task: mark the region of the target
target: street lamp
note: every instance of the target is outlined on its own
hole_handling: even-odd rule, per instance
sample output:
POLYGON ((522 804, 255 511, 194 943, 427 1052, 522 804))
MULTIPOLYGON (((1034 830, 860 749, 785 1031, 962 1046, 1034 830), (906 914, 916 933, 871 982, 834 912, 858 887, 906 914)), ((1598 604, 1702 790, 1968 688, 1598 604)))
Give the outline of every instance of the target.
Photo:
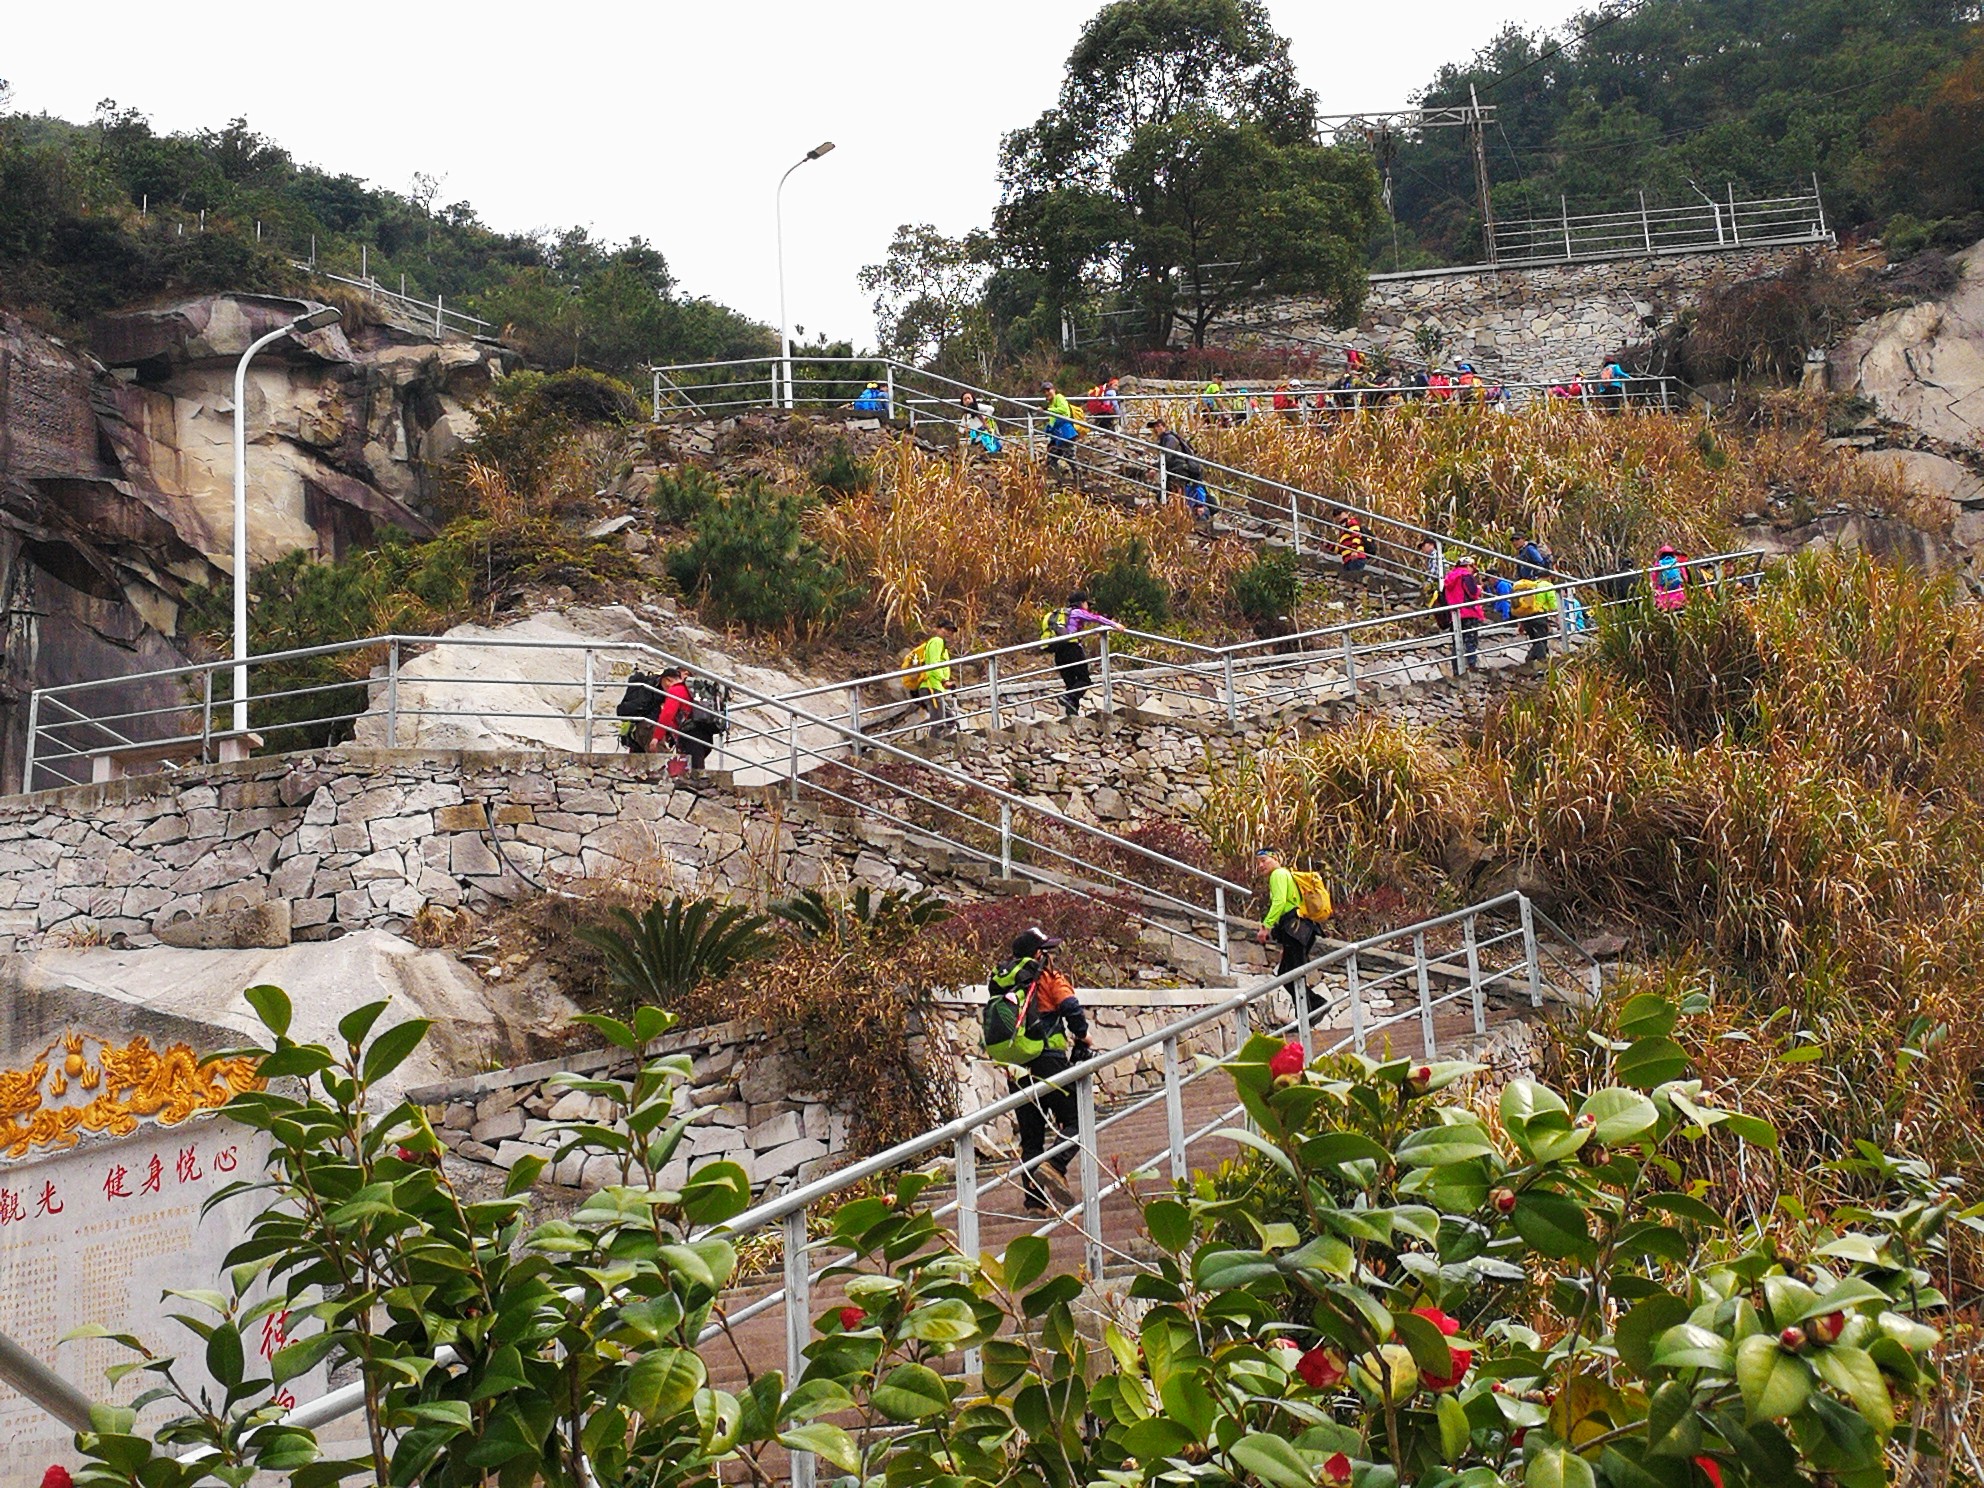
POLYGON ((786 307, 782 237, 782 192, 786 179, 801 166, 832 151, 836 147, 832 141, 826 141, 810 150, 781 176, 775 196, 775 216, 781 326, 781 371, 784 389, 784 406, 789 409, 793 406, 793 390, 791 360, 791 329, 786 307))
POLYGON ((338 321, 342 311, 328 305, 306 313, 253 341, 240 357, 235 374, 233 435, 234 475, 233 587, 234 591, 233 659, 233 732, 244 737, 248 730, 247 662, 248 656, 248 571, 245 468, 246 452, 245 407, 247 370, 252 357, 264 347, 287 335, 315 331, 338 321))

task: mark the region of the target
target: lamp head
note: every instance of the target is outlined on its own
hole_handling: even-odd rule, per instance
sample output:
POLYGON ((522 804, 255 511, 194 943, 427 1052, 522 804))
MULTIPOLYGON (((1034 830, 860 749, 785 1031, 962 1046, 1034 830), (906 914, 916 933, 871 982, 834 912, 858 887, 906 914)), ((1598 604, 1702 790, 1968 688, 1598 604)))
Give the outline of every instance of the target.
POLYGON ((298 333, 314 331, 330 325, 341 319, 341 310, 331 306, 323 306, 298 317, 292 322, 291 330, 298 333))
POLYGON ((825 141, 815 147, 806 154, 805 160, 815 160, 832 151, 836 147, 833 141, 825 141))

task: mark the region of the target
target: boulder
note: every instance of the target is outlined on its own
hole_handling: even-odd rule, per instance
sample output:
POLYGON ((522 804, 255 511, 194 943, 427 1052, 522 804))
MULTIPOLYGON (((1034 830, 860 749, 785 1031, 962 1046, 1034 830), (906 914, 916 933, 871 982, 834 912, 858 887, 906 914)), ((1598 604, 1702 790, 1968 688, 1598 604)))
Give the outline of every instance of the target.
POLYGON ((1907 449, 1868 450, 1859 457, 1861 465, 1892 476, 1904 486, 1920 495, 1942 498, 1967 509, 1984 508, 1984 474, 1955 459, 1927 451, 1907 449))
POLYGON ((1873 401, 1884 418, 1913 427, 1949 445, 1984 452, 1984 242, 1953 257, 1962 277, 1948 296, 1891 311, 1860 326, 1833 351, 1829 360, 1829 383, 1835 391, 1853 391, 1873 401))
POLYGON ((291 945, 290 901, 277 897, 257 904, 165 920, 154 925, 154 933, 163 945, 186 949, 276 949, 291 945))

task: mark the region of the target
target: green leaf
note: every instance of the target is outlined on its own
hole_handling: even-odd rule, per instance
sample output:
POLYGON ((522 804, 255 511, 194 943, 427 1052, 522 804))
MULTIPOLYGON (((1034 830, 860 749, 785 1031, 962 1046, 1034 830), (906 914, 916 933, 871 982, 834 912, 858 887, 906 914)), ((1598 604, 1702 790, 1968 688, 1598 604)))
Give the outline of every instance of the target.
POLYGON ((262 1023, 271 1033, 279 1037, 287 1034, 292 1022, 292 1004, 286 993, 278 986, 262 984, 246 989, 243 995, 262 1023))
POLYGON ((1044 1273, 1051 1255, 1049 1242, 1042 1236, 1025 1235, 1015 1239, 1008 1244, 1004 1257, 1007 1287, 1015 1293, 1022 1292, 1044 1273))
POLYGON ((1182 1424, 1165 1416, 1151 1416, 1130 1427, 1121 1438, 1124 1448, 1141 1463, 1147 1464, 1170 1457, 1182 1451, 1197 1440, 1182 1424))
POLYGON ((1649 1090, 1684 1075, 1689 1067, 1688 1054, 1678 1043, 1664 1036, 1652 1036, 1638 1039, 1616 1058, 1613 1074, 1621 1083, 1642 1090, 1649 1090))
POLYGON ((366 1050, 362 1066, 363 1077, 368 1084, 375 1083, 393 1072, 415 1051, 433 1024, 431 1019, 416 1018, 388 1029, 377 1037, 366 1050))
POLYGON ((1510 1219, 1518 1234, 1535 1250, 1552 1259, 1564 1259, 1584 1255, 1591 1250, 1592 1243, 1583 1208, 1566 1196, 1539 1190, 1531 1190, 1521 1195, 1510 1219))
POLYGON ((327 1331, 315 1334, 285 1346, 275 1352, 271 1359, 272 1380, 277 1386, 305 1374, 342 1341, 337 1333, 327 1331))
POLYGON ((209 1375, 231 1393, 242 1382, 245 1366, 244 1350, 240 1336, 232 1322, 223 1320, 214 1330, 208 1340, 205 1357, 209 1375))
POLYGON ((1445 1337, 1432 1322, 1409 1311, 1394 1312, 1394 1329, 1398 1337, 1408 1347, 1419 1370, 1424 1374, 1435 1377, 1446 1377, 1453 1369, 1452 1351, 1445 1337))
POLYGON ((1809 1367, 1797 1356, 1783 1349, 1775 1335, 1760 1332, 1744 1339, 1737 1345, 1734 1371, 1750 1422, 1778 1420, 1791 1416, 1803 1407, 1811 1392, 1812 1376, 1809 1367))
POLYGON ((943 1380, 933 1371, 921 1364, 900 1364, 889 1373, 875 1389, 871 1398, 873 1407, 891 1421, 906 1424, 948 1412, 951 1399, 943 1380))
POLYGON ((826 1422, 815 1421, 789 1428, 778 1436, 779 1443, 796 1452, 809 1452, 827 1461, 845 1473, 858 1474, 862 1466, 859 1451, 849 1433, 842 1428, 826 1422))
POLYGON ((1779 1135, 1773 1125, 1767 1120, 1732 1111, 1725 1113, 1722 1124, 1725 1129, 1751 1145, 1775 1151, 1779 1145, 1779 1135))
POLYGON ((1677 1193, 1667 1192, 1656 1192, 1641 1196, 1640 1203, 1680 1219, 1715 1228, 1725 1228, 1727 1224, 1725 1217, 1697 1199, 1677 1193))
POLYGON ((1554 1443, 1531 1448, 1526 1454, 1523 1481, 1525 1488, 1596 1488, 1596 1477, 1592 1466, 1567 1445, 1554 1443))
POLYGON ((1684 1299, 1663 1292, 1639 1301, 1620 1321, 1615 1332, 1615 1346, 1622 1360, 1638 1375, 1645 1378, 1654 1366, 1655 1343, 1668 1330, 1685 1322, 1691 1311, 1684 1299))
POLYGON ((1456 1461, 1466 1451, 1471 1439, 1471 1426, 1465 1409, 1451 1393, 1438 1396, 1437 1415, 1443 1459, 1450 1463, 1456 1461))
POLYGON ((740 1165, 731 1161, 701 1162, 689 1175, 681 1190, 681 1202, 684 1218, 691 1224, 700 1226, 722 1224, 744 1212, 750 1205, 751 1192, 748 1174, 740 1165))
POLYGON ((628 1372, 625 1385, 628 1404, 645 1416, 665 1419, 687 1409, 705 1383, 706 1369, 700 1357, 691 1349, 656 1347, 643 1354, 628 1372))
POLYGON ((1251 1433, 1238 1439, 1227 1451, 1235 1464, 1258 1479, 1267 1488, 1313 1488, 1316 1481, 1315 1469, 1283 1438, 1261 1433, 1251 1433))
POLYGON ((1214 1428, 1218 1410, 1217 1403, 1209 1390, 1198 1378, 1181 1370, 1166 1380, 1159 1394, 1166 1414, 1189 1431, 1193 1440, 1203 1441, 1208 1439, 1214 1428))
POLYGON ((903 1322, 902 1330, 907 1336, 942 1345, 954 1345, 980 1331, 976 1315, 968 1302, 955 1298, 941 1298, 908 1313, 903 1322))
POLYGON ((1879 1368, 1867 1352, 1854 1346, 1835 1345, 1813 1349, 1809 1359, 1820 1378, 1849 1399, 1869 1425, 1881 1436, 1891 1434, 1895 1424, 1893 1402, 1879 1368))
POLYGON ((1193 1226, 1191 1212, 1185 1204, 1173 1199, 1158 1199, 1147 1205, 1144 1211, 1145 1223, 1154 1243, 1171 1255, 1181 1254, 1190 1243, 1193 1226))
POLYGON ((1670 1368, 1693 1367, 1710 1369, 1720 1373, 1729 1372, 1732 1366, 1731 1344, 1725 1337, 1699 1325, 1684 1323, 1670 1328, 1660 1335, 1654 1346, 1653 1363, 1659 1367, 1670 1368))
POLYGON ((354 1046, 362 1045, 374 1024, 387 1007, 387 1001, 381 1000, 360 1006, 347 1013, 337 1025, 339 1035, 348 1043, 354 1046))
POLYGON ((1434 1167, 1465 1162, 1492 1155, 1496 1149, 1483 1129, 1470 1124, 1424 1128, 1407 1136, 1395 1151, 1400 1165, 1412 1167, 1434 1167))
POLYGON ((1659 1110, 1648 1097, 1639 1092, 1616 1087, 1609 1087, 1595 1092, 1581 1105, 1580 1114, 1594 1119, 1593 1137, 1602 1144, 1613 1145, 1634 1140, 1651 1130, 1659 1121, 1659 1110))
POLYGON ((1620 1038, 1630 1039, 1671 1034, 1678 1021, 1678 1011, 1668 1000, 1654 993, 1641 993, 1629 999, 1619 1011, 1616 1028, 1620 1038))
POLYGON ((1886 1294, 1860 1277, 1848 1277, 1837 1283, 1815 1298, 1803 1315, 1791 1320, 1799 1322, 1834 1311, 1843 1311, 1869 1302, 1886 1306, 1890 1300, 1886 1294))
POLYGON ((1333 1167, 1356 1162, 1369 1162, 1381 1167, 1390 1163, 1391 1155, 1387 1149, 1370 1138, 1354 1132, 1327 1132, 1305 1139, 1299 1148, 1304 1164, 1311 1167, 1333 1167))
POLYGON ((257 1072, 263 1079, 272 1080, 288 1077, 307 1078, 331 1068, 334 1062, 328 1052, 316 1045, 288 1045, 263 1056, 259 1063, 257 1072))
POLYGON ((1520 1144, 1529 1122, 1536 1115, 1547 1112, 1568 1115, 1568 1107, 1560 1096, 1548 1087, 1528 1079, 1514 1079, 1505 1086, 1499 1101, 1499 1109, 1504 1127, 1520 1144))
POLYGON ((1214 1138, 1224 1138, 1259 1151, 1292 1179, 1296 1176, 1292 1162, 1288 1155, 1281 1147, 1253 1132, 1240 1128, 1221 1128, 1213 1134, 1214 1138))

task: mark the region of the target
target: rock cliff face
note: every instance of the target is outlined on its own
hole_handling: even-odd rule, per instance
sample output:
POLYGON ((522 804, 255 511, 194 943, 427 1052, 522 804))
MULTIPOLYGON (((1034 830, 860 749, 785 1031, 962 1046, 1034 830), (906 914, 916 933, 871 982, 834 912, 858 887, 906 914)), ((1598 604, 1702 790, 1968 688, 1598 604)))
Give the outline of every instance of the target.
MULTIPOLYGON (((149 671, 185 660, 178 613, 187 587, 223 578, 231 566, 233 370, 248 342, 298 314, 296 301, 222 295, 109 317, 92 331, 98 356, 89 355, 0 314, 0 785, 16 789, 25 745, 27 695, 36 687, 149 671)), ((301 548, 330 558, 368 541, 383 525, 424 532, 436 472, 466 429, 465 407, 502 369, 500 348, 468 341, 436 341, 375 324, 347 333, 339 326, 275 343, 257 356, 248 385, 249 550, 257 566, 301 548)), ((170 703, 170 690, 134 688, 124 704, 170 703)))

